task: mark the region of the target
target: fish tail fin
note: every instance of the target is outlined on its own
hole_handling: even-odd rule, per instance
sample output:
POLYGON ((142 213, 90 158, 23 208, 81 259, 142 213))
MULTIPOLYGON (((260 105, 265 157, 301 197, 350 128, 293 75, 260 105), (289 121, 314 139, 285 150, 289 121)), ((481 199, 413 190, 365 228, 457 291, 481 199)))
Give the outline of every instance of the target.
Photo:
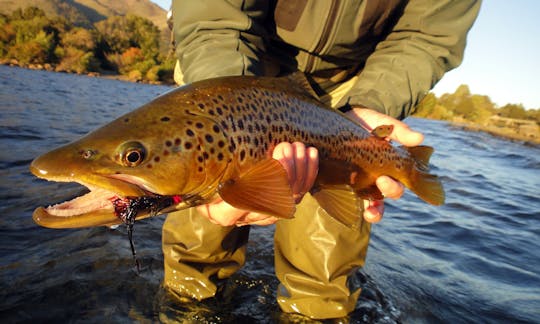
POLYGON ((429 160, 434 150, 432 147, 426 146, 417 146, 415 147, 404 147, 414 159, 415 163, 408 180, 407 187, 416 194, 423 200, 433 205, 442 205, 445 200, 445 193, 442 184, 437 176, 429 173, 429 160))

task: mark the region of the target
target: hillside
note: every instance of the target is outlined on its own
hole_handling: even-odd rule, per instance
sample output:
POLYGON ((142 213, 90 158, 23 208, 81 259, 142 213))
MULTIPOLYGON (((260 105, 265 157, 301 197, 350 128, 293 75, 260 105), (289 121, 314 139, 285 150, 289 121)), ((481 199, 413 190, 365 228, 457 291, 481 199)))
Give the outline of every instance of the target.
POLYGON ((15 9, 33 6, 40 8, 49 16, 62 16, 75 24, 80 26, 89 27, 94 23, 105 19, 112 16, 132 14, 146 18, 153 22, 160 30, 166 29, 166 11, 149 0, 0 0, 0 13, 7 15, 11 14, 15 9))

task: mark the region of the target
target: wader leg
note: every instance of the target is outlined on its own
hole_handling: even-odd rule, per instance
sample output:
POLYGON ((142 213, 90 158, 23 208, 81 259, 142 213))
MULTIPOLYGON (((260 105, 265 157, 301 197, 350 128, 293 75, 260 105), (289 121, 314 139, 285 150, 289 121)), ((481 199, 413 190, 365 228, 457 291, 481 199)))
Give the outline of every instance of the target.
POLYGON ((354 280, 349 280, 357 269, 364 265, 369 240, 370 224, 364 221, 358 229, 351 229, 340 223, 328 215, 308 193, 298 207, 295 219, 277 221, 275 236, 275 264, 277 276, 281 283, 278 290, 278 304, 284 312, 297 313, 316 319, 335 318, 343 317, 354 310, 356 302, 360 293, 360 287, 355 287, 354 280))
POLYGON ((245 264, 246 245, 249 233, 249 226, 241 227, 225 227, 213 224, 198 213, 194 207, 187 210, 169 214, 163 226, 163 239, 162 245, 164 256, 164 285, 167 289, 180 296, 186 296, 199 300, 215 296, 217 289, 216 283, 221 279, 228 278, 245 264))

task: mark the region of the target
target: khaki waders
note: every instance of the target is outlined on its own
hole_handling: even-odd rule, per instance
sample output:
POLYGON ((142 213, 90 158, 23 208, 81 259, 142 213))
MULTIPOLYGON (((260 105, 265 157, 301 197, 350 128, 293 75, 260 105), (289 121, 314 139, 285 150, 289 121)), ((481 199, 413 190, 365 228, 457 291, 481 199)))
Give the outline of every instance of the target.
MULTIPOLYGON (((350 278, 358 268, 364 265, 369 240, 370 224, 364 221, 358 229, 351 229, 340 223, 326 213, 310 195, 307 193, 298 207, 294 218, 289 220, 281 220, 276 223, 275 238, 275 270, 280 283, 277 295, 278 304, 284 312, 295 313, 318 319, 344 317, 354 309, 361 289, 352 285, 350 278)), ((169 214, 163 226, 163 246, 165 275, 164 286, 175 294, 200 300, 214 296, 217 291, 216 281, 229 277, 244 265, 249 227, 224 227, 214 224, 199 214, 195 208, 186 210, 169 214)), ((333 102, 351 86, 346 83, 334 91, 329 99, 333 102)))

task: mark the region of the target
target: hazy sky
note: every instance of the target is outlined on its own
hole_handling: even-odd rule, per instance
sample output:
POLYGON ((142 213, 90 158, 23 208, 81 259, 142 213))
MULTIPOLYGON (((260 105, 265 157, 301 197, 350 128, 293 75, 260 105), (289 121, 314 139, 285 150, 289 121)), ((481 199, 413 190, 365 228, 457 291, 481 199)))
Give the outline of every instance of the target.
MULTIPOLYGON (((445 75, 433 91, 438 95, 448 92, 453 92, 461 84, 469 85, 471 92, 477 94, 488 95, 492 101, 501 106, 507 103, 521 103, 527 108, 540 108, 540 24, 538 20, 540 15, 540 0, 519 0, 515 1, 501 0, 484 0, 479 16, 469 35, 464 61, 461 66, 445 75)), ((152 0, 165 9, 169 8, 171 0, 152 0)))

